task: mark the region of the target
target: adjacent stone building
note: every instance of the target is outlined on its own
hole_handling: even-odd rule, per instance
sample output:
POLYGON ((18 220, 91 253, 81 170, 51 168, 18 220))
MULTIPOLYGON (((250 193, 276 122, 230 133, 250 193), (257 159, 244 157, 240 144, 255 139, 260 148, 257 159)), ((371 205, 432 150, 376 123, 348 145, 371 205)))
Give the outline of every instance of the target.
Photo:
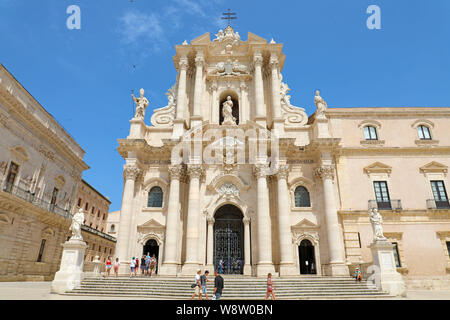
POLYGON ((85 213, 85 221, 82 227, 83 233, 83 239, 88 246, 85 253, 85 261, 86 263, 94 261, 95 257, 98 256, 100 261, 104 262, 109 256, 113 257, 115 249, 116 238, 107 234, 106 229, 109 207, 112 202, 84 180, 82 179, 76 199, 76 206, 75 210, 83 209, 85 213))
MULTIPOLYGON (((134 97, 137 106, 128 137, 119 140, 119 153, 125 159, 123 200, 119 216, 117 251, 121 261, 128 261, 134 255, 151 251, 157 254, 160 262, 160 274, 176 276, 181 274, 192 275, 199 268, 216 269, 222 262, 225 272, 264 277, 269 271, 283 276, 306 274, 329 275, 349 275, 355 266, 370 264, 372 259, 368 246, 373 239, 368 210, 376 206, 383 216, 385 235, 394 243, 398 270, 407 277, 436 277, 442 280, 450 271, 450 207, 448 199, 450 154, 450 108, 329 108, 319 92, 315 93, 314 102, 318 110, 309 117, 303 108, 293 106, 290 101, 289 88, 281 74, 286 58, 282 51, 283 45, 248 33, 247 40, 243 42, 238 33, 230 27, 220 31, 212 41, 209 33, 175 47, 176 53, 173 60, 178 73, 175 85, 168 91, 168 106, 153 111, 150 126, 144 123, 145 110, 149 103, 141 89, 141 97, 134 97)), ((127 265, 122 263, 122 272, 127 271, 127 265)))
POLYGON ((70 235, 71 215, 82 174, 88 167, 83 160, 85 152, 75 141, 56 121, 4 67, 0 64, 0 241, 0 281, 43 280, 51 280, 58 269, 62 251, 61 243, 65 242, 70 235))

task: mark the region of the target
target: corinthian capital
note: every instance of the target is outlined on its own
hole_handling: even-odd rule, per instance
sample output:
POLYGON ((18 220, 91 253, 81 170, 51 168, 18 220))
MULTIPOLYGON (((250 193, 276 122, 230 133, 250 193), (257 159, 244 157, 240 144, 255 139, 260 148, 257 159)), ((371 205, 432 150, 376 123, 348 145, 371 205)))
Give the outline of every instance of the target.
POLYGON ((314 176, 317 178, 324 179, 329 179, 333 180, 334 178, 334 167, 331 165, 323 165, 323 166, 316 168, 314 172, 314 176))
POLYGON ((189 63, 187 58, 185 57, 180 59, 179 64, 180 70, 187 70, 189 63))
POLYGON ((271 56, 270 61, 271 62, 269 62, 272 69, 272 70, 274 69, 278 69, 279 65, 279 60, 277 56, 271 56))
POLYGON ((141 171, 136 165, 132 165, 128 164, 124 166, 124 172, 123 170, 124 179, 128 180, 132 180, 135 181, 139 175, 140 175, 141 171))
POLYGON ((180 180, 183 174, 183 167, 180 165, 171 165, 173 166, 169 166, 168 171, 169 171, 170 179, 173 180, 180 180))
POLYGON ((266 164, 255 164, 255 166, 253 168, 253 174, 254 174, 256 178, 266 178, 266 177, 268 173, 269 166, 266 164))
POLYGON ((255 66, 257 66, 261 67, 263 63, 263 58, 261 53, 255 53, 253 60, 255 66))
POLYGON ((205 62, 205 60, 202 52, 198 52, 196 57, 195 59, 195 63, 197 67, 203 67, 205 62))
POLYGON ((288 165, 280 165, 276 174, 277 178, 280 179, 287 179, 287 178, 289 174, 290 166, 288 165))
POLYGON ((188 165, 188 169, 187 172, 191 179, 194 178, 200 178, 202 174, 202 166, 197 164, 195 165, 188 165))

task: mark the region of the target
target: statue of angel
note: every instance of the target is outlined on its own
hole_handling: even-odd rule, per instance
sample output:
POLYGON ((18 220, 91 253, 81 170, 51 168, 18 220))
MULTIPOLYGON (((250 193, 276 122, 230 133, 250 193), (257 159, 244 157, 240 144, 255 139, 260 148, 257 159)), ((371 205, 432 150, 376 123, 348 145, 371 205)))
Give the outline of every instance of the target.
POLYGON ((231 96, 228 96, 226 101, 223 104, 222 114, 224 118, 224 120, 222 124, 227 125, 236 125, 236 118, 232 116, 233 107, 233 103, 231 99, 231 96))
POLYGON ((320 91, 318 90, 316 90, 315 95, 314 102, 315 100, 315 106, 316 104, 318 114, 323 114, 327 109, 327 104, 320 95, 320 91))

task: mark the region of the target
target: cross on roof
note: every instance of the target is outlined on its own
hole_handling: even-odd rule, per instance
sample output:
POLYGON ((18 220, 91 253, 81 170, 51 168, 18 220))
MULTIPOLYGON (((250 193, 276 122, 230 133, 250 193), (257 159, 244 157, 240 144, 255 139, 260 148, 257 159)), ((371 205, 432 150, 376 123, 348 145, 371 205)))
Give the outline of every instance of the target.
POLYGON ((226 20, 228 20, 228 26, 231 26, 231 20, 236 19, 238 18, 235 15, 237 14, 233 12, 229 12, 231 11, 229 8, 227 13, 223 13, 224 16, 226 16, 221 18, 221 19, 226 20))

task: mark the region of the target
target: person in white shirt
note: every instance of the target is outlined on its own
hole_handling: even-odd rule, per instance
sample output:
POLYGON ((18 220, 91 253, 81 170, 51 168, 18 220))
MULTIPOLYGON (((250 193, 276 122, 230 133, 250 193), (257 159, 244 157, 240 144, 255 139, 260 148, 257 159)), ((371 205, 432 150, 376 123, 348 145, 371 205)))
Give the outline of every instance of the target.
POLYGON ((130 263, 130 277, 132 277, 135 273, 136 262, 135 257, 133 257, 130 263))
POLYGON ((202 296, 201 291, 202 288, 200 280, 201 276, 201 270, 199 269, 195 277, 195 282, 194 293, 191 298, 192 301, 195 297, 197 295, 199 296, 199 300, 202 300, 202 296))

